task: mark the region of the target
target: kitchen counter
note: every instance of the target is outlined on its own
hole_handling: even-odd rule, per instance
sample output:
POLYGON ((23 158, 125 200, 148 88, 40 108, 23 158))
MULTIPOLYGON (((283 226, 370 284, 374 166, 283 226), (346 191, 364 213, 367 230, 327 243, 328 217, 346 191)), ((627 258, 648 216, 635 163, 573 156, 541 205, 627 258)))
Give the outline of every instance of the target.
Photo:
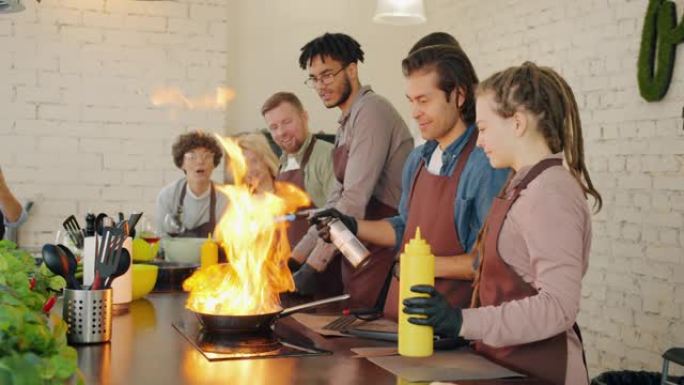
MULTIPOLYGON (((184 312, 185 293, 166 294, 149 294, 146 298, 131 303, 129 313, 113 316, 112 339, 110 343, 77 347, 79 366, 85 377, 85 384, 168 385, 239 384, 262 385, 309 384, 332 384, 337 385, 366 384, 379 385, 404 383, 388 372, 365 359, 352 358, 351 347, 366 346, 389 346, 382 342, 348 338, 325 338, 305 328, 291 318, 280 319, 278 327, 306 329, 302 332, 319 347, 334 353, 330 355, 305 357, 232 360, 210 362, 171 326, 184 312)), ((523 380, 472 382, 459 381, 459 384, 543 384, 527 379, 523 380)))

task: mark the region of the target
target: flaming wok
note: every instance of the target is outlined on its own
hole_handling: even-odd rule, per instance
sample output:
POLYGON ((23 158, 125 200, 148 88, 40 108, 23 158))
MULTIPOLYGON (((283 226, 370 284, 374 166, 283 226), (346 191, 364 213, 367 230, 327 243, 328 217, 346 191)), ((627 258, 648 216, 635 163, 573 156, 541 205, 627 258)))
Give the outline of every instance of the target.
POLYGON ((343 294, 343 295, 332 297, 287 308, 275 312, 250 315, 219 315, 194 312, 204 329, 211 332, 232 333, 244 333, 268 330, 274 324, 276 320, 297 312, 331 303, 345 300, 349 298, 349 294, 343 294))

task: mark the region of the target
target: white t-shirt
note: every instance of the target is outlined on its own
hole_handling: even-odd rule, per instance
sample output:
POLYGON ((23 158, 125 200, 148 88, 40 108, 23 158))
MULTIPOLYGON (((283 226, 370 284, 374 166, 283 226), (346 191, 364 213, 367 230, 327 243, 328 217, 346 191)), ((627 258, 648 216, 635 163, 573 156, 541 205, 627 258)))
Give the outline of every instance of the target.
POLYGON ((430 158, 427 169, 431 174, 435 175, 439 175, 443 164, 443 160, 442 158, 443 152, 438 145, 433 152, 430 158))
POLYGON ((286 162, 284 166, 279 172, 283 172, 300 169, 300 166, 296 159, 297 158, 293 155, 289 155, 285 158, 287 158, 286 162))

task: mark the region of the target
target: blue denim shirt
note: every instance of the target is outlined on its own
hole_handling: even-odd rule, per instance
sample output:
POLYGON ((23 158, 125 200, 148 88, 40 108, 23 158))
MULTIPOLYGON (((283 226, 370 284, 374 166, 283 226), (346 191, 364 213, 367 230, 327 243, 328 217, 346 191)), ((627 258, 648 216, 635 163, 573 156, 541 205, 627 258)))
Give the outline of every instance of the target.
MULTIPOLYGON (((457 188, 454 207, 454 223, 460 240, 466 252, 470 252, 476 240, 479 231, 487 215, 493 199, 501 190, 509 174, 510 169, 496 169, 492 168, 487 157, 481 148, 475 147, 466 164, 457 188)), ((402 193, 399 208, 399 215, 387 219, 393 227, 396 234, 396 250, 402 246, 408 211, 409 196, 414 175, 417 171, 422 159, 427 165, 432 154, 438 144, 435 140, 431 140, 422 145, 415 148, 409 155, 403 169, 402 178, 402 193)), ((462 151, 471 135, 476 131, 475 125, 471 125, 465 132, 445 149, 442 156, 443 164, 440 172, 441 176, 452 175, 462 151)))

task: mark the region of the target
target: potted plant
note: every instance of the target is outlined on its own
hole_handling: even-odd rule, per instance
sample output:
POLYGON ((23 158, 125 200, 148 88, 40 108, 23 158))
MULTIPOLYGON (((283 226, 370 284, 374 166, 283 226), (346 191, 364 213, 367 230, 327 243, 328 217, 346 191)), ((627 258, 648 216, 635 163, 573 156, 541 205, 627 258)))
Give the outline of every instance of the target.
POLYGON ((56 315, 50 315, 49 311, 55 301, 55 293, 65 286, 64 278, 52 275, 43 265, 37 267, 33 258, 28 252, 20 249, 12 242, 5 240, 0 242, 0 384, 25 385, 63 384, 72 382, 83 383, 77 364, 77 352, 66 343, 66 324, 56 315))

